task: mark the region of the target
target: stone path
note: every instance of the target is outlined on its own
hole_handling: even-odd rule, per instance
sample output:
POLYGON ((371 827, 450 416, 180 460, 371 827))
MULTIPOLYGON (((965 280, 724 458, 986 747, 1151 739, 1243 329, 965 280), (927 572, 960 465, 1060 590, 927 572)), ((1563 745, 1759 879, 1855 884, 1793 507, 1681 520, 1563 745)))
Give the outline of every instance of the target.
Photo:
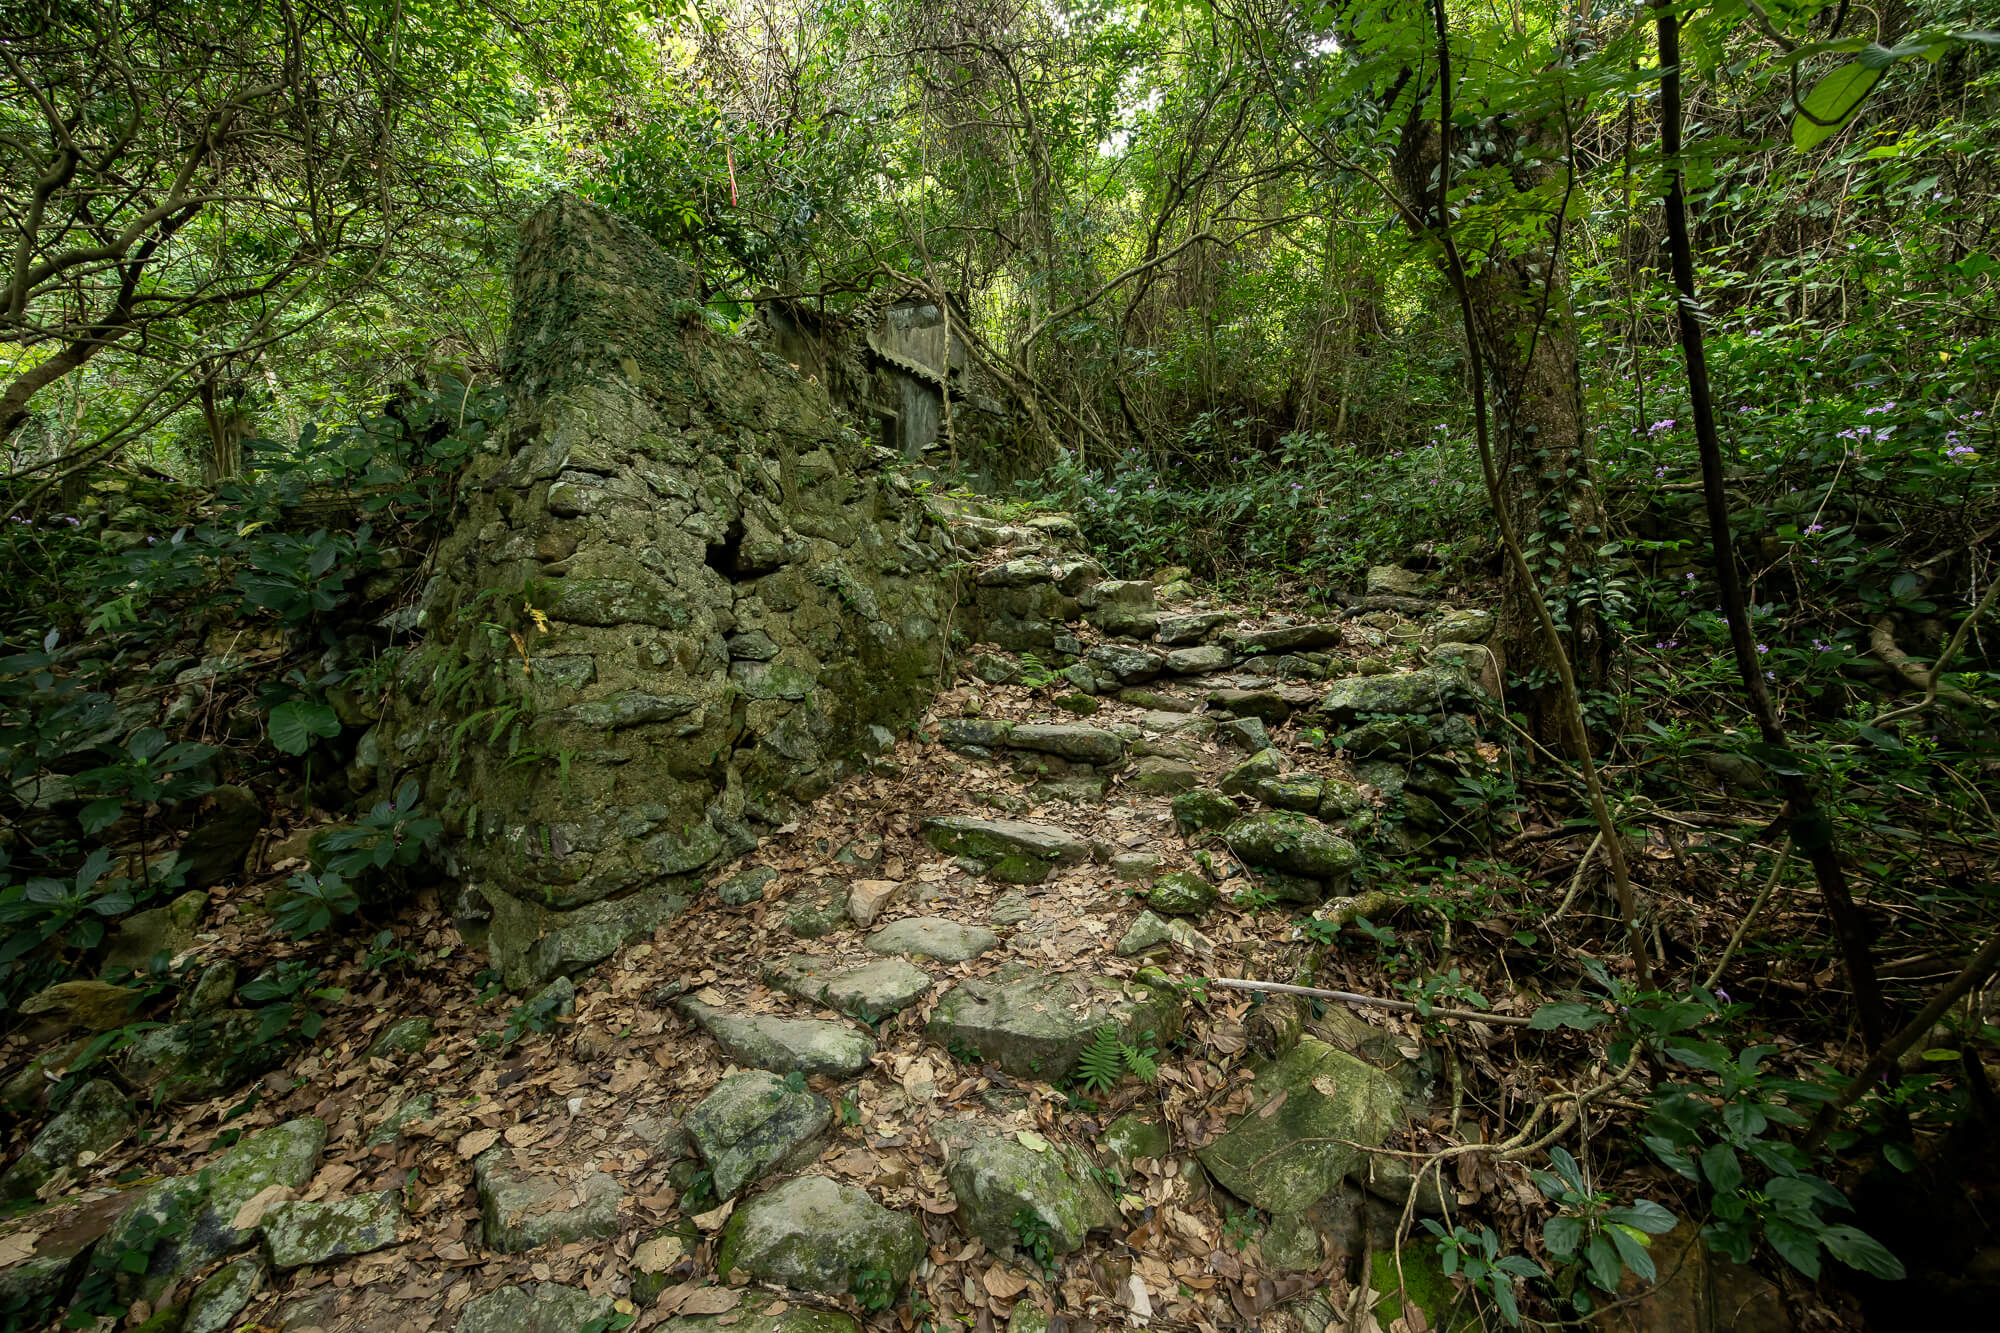
MULTIPOLYGON (((361 1061, 380 1101, 340 1127, 336 1170, 325 1119, 303 1116, 246 1138, 199 1174, 177 1174, 122 1211, 107 1246, 171 1206, 198 1223, 119 1281, 150 1302, 183 1295, 184 1329, 228 1329, 245 1312, 276 1329, 450 1327, 469 1333, 567 1332, 625 1318, 674 1330, 848 1330, 915 1291, 943 1318, 1033 1331, 1056 1309, 1101 1327, 1169 1314, 1184 1325, 1235 1326, 1261 1274, 1333 1275, 1361 1245, 1370 1209, 1401 1203, 1410 1182, 1339 1141, 1384 1142, 1423 1110, 1424 1086, 1382 1028, 1349 1016, 1343 1036, 1276 1023, 1257 1061, 1248 1000, 1200 991, 1204 974, 1275 975, 1297 957, 1288 916, 1254 910, 1272 900, 1312 909, 1361 889, 1354 839, 1400 799, 1398 837, 1448 848, 1464 831, 1449 794, 1471 748, 1435 749, 1438 724, 1467 702, 1483 665, 1466 616, 1442 617, 1429 666, 1392 673, 1390 631, 1407 623, 1245 621, 1231 609, 1161 604, 1154 583, 1116 580, 1060 549, 1061 529, 963 520, 960 540, 986 549, 976 593, 989 638, 923 726, 931 744, 901 743, 777 843, 726 868, 699 904, 542 1006, 577 1014, 544 1054, 459 1065, 450 1024, 403 1017, 375 1032, 361 1061), (1220 1227, 1243 1204, 1269 1219, 1258 1246, 1231 1251, 1220 1227), (1044 1269, 1116 1235, 1139 1260, 1044 1269), (1063 663, 1054 683, 1028 688, 1026 650, 1063 663), (1090 1093, 1078 1079, 1090 1053, 1113 1072, 1090 1093), (370 1284, 378 1251, 411 1276, 370 1284)), ((106 1094, 51 1125, 48 1149, 15 1165, 28 1189, 126 1134, 122 1103, 106 1094)), ((68 1279, 40 1256, 0 1272, 0 1298, 68 1279)))

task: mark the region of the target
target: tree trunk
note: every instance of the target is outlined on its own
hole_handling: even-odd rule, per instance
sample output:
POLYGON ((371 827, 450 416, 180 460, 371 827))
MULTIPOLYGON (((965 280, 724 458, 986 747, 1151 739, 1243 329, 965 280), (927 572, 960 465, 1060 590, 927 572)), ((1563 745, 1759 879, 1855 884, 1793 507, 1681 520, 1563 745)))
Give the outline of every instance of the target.
MULTIPOLYGON (((1495 463, 1514 523, 1558 625, 1564 630, 1579 684, 1586 687, 1604 676, 1610 643, 1592 603, 1576 601, 1571 589, 1603 539, 1603 503, 1590 473, 1576 338, 1566 291, 1566 265, 1557 242, 1559 219, 1551 218, 1523 249, 1485 254, 1466 278, 1484 355, 1494 426, 1495 463)), ((1537 738, 1558 742, 1566 730, 1556 696, 1553 660, 1538 627, 1531 594, 1510 566, 1503 566, 1497 645, 1506 671, 1521 680, 1508 702, 1527 714, 1537 738)), ((1421 237, 1436 219, 1436 173, 1440 160, 1438 126, 1418 116, 1405 126, 1394 162, 1394 177, 1412 229, 1421 237)), ((1516 186, 1524 191, 1535 183, 1516 168, 1516 186)))

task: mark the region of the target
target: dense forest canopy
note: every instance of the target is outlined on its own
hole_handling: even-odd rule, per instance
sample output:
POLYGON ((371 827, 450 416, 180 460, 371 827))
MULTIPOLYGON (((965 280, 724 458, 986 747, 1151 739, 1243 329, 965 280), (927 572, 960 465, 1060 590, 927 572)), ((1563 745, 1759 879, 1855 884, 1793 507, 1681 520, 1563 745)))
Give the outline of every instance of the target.
MULTIPOLYGON (((364 972, 428 986, 418 956, 477 956, 449 899, 484 825, 455 782, 484 763, 585 807, 595 758, 547 740, 541 652, 577 542, 534 545, 548 579, 466 590, 451 661, 433 603, 464 546, 503 545, 494 457, 532 454, 543 410, 512 315, 529 218, 613 217, 672 256, 676 326, 806 386, 899 473, 882 513, 929 505, 964 529, 942 577, 970 609, 1006 542, 1071 529, 1102 584, 1040 574, 1071 626, 997 656, 951 615, 903 620, 937 642, 939 710, 845 772, 904 781, 959 706, 989 761, 1009 707, 1172 709, 1107 664, 1175 644, 1262 677, 1337 682, 1471 663, 1476 731, 1453 732, 1436 709, 1267 706, 1303 765, 1349 764, 1381 811, 1331 815, 1331 770, 1299 805, 1273 768, 1222 790, 1336 824, 1372 893, 1290 918, 1240 845, 1171 809, 1216 910, 1285 928, 1263 980, 1305 984, 1314 1023, 1335 993, 1400 1003, 1445 1102, 1408 1151, 1463 1201, 1384 1242, 1435 1267, 1461 1318, 1549 1325, 1636 1295, 1683 1217, 1713 1258, 1775 1275, 1793 1327, 1978 1317, 1993 1284, 2000 733, 2000 23, 1970 0, 1508 0, 1160 0, 342 0, 0 0, 0 761, 0 990, 16 1147, 100 1095, 183 1115, 128 1059, 211 975, 188 947, 120 953, 130 922, 240 877, 246 914, 244 1078, 308 1056, 364 972), (432 787, 392 778, 382 719, 423 689, 458 706, 432 787), (188 875, 228 820, 314 833, 279 870, 188 875), (55 1046, 46 998, 68 984, 121 988, 117 1019, 55 1046), (943 363, 913 366, 882 342, 911 311, 942 322, 943 363), (930 443, 868 393, 893 382, 941 418, 930 443), (1432 656, 1469 613, 1473 656, 1432 656)), ((790 642, 729 611, 714 634, 732 745, 807 693, 770 683, 790 642)), ((0 1320, 145 1313, 170 1285, 137 1297, 105 1246, 0 1320)), ((733 585, 801 560, 802 537, 694 514, 689 549, 733 585)), ((500 1001, 498 953, 480 988, 421 1002, 484 1016, 489 1061, 558 1026, 554 1000, 500 1001)), ((734 858, 810 822, 809 806, 762 808, 731 769, 711 835, 734 858)), ((1068 1109, 1158 1069, 1161 1051, 1104 1038, 1068 1109)), ((644 724, 704 725, 694 699, 636 693, 644 724)), ((866 1317, 916 1300, 896 1280, 838 1293, 866 1317)), ((3 1193, 48 1204, 86 1173, 65 1168, 3 1193)), ((1374 1242, 1317 1273, 1366 1289, 1374 1242)), ((1018 1238, 1063 1306, 1047 1229, 1018 1238)), ((690 1284, 730 1277, 687 1229, 690 1284)), ((1353 1303, 1342 1328, 1403 1309, 1353 1303)), ((562 281, 600 293, 584 259, 562 281)))

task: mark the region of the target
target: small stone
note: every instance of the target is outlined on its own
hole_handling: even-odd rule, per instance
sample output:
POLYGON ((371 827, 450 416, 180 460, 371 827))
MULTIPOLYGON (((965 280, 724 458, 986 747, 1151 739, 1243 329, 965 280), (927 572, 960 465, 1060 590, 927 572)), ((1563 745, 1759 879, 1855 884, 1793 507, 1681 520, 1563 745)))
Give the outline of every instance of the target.
POLYGON ((1198 706, 1194 701, 1173 693, 1141 688, 1124 688, 1117 691, 1116 696, 1119 701, 1143 709, 1161 712, 1188 714, 1195 712, 1198 706))
POLYGON ((849 1297, 864 1273, 882 1275, 893 1293, 907 1284, 924 1249, 924 1232, 913 1217, 883 1208, 862 1190, 820 1176, 804 1176, 786 1182, 739 1207, 725 1227, 717 1254, 717 1270, 726 1274, 740 1269, 753 1278, 837 1299, 849 1297))
POLYGON ((1185 566, 1169 565, 1155 570, 1148 580, 1157 588, 1172 583, 1189 579, 1192 575, 1192 570, 1185 566))
POLYGON ((942 917, 902 918, 869 936, 867 947, 873 952, 885 954, 903 954, 953 963, 970 961, 998 946, 998 936, 984 927, 965 925, 942 917))
POLYGON ((422 1016, 411 1016, 394 1021, 381 1032, 368 1048, 368 1055, 385 1059, 394 1054, 420 1054, 431 1042, 435 1034, 434 1024, 430 1018, 422 1016))
POLYGON ((401 1140, 406 1127, 432 1118, 435 1113, 435 1098, 431 1093, 403 1097, 366 1139, 367 1146, 379 1146, 397 1143, 401 1140))
POLYGON ((1130 783, 1135 790, 1158 795, 1173 795, 1189 791, 1199 785, 1201 774, 1197 766, 1180 759, 1157 755, 1150 755, 1137 760, 1130 783))
POLYGON ((605 1322, 612 1315, 615 1299, 611 1294, 595 1295, 586 1290, 550 1282, 536 1282, 499 1288, 467 1303, 458 1320, 455 1333, 577 1333, 578 1329, 605 1322))
POLYGON ((235 963, 222 959, 203 968, 194 985, 176 1006, 176 1018, 191 1019, 219 1013, 228 1007, 236 991, 239 974, 235 963))
POLYGON ((1145 580, 1106 580, 1083 590, 1079 597, 1080 604, 1088 610, 1108 606, 1122 606, 1150 610, 1155 608, 1155 587, 1145 580))
POLYGON ((343 1199, 323 1201, 280 1201, 267 1207, 262 1224, 264 1248, 273 1267, 284 1270, 370 1252, 398 1243, 403 1238, 405 1217, 397 1190, 385 1190, 343 1199))
POLYGON ((1081 1248, 1089 1232, 1118 1224, 1118 1207, 1076 1148, 1030 1135, 1025 1143, 1021 1136, 981 1137, 952 1153, 946 1169, 963 1227, 999 1256, 1016 1255, 1022 1237, 1018 1218, 1029 1213, 1045 1227, 1050 1250, 1063 1255, 1081 1248))
POLYGON ((730 1199, 755 1181, 802 1167, 816 1158, 834 1121, 831 1103, 814 1092, 793 1089, 769 1072, 757 1071, 728 1076, 687 1116, 685 1126, 692 1142, 711 1170, 715 1193, 718 1199, 730 1199))
POLYGON ((767 866, 757 866, 743 870, 721 881, 716 887, 717 896, 723 904, 729 906, 744 906, 762 899, 765 888, 778 879, 777 871, 767 866))
POLYGON ((944 719, 937 724, 936 736, 939 744, 954 750, 976 749, 988 752, 1006 745, 1014 723, 993 719, 961 717, 944 719))
POLYGON ((1158 611, 1120 606, 1105 606, 1086 612, 1087 621, 1109 635, 1143 639, 1153 637, 1159 618, 1158 611))
POLYGON ((1098 1144, 1103 1153, 1113 1161, 1121 1172, 1129 1173, 1138 1160, 1165 1160, 1171 1149, 1170 1134, 1165 1126, 1133 1114, 1127 1114, 1111 1122, 1099 1138, 1098 1144))
POLYGON ((1150 853, 1124 853, 1112 856, 1109 865, 1115 877, 1122 880, 1137 881, 1151 879, 1163 860, 1159 855, 1150 853))
MULTIPOLYGON (((190 949, 195 944, 195 933, 207 908, 208 894, 196 889, 180 895, 167 905, 131 914, 115 924, 107 943, 103 966, 106 973, 116 969, 140 971, 149 969, 156 955, 163 953, 170 959, 190 949)), ((278 859, 274 848, 272 860, 278 859)))
POLYGON ((1052 701, 1058 707, 1081 716, 1094 715, 1101 707, 1100 701, 1091 695, 1078 693, 1059 696, 1052 701))
POLYGON ((979 587, 1016 588, 1054 582, 1055 574, 1047 560, 1034 557, 1025 557, 1007 561, 980 571, 975 581, 979 587))
POLYGON ((1255 753, 1271 748, 1272 742, 1262 719, 1250 717, 1232 719, 1221 723, 1216 730, 1217 738, 1225 744, 1237 749, 1255 753))
POLYGON ((840 929, 849 919, 849 887, 836 881, 822 881, 811 887, 799 891, 787 902, 786 925, 792 934, 803 939, 820 939, 840 929))
POLYGON ((876 1048, 872 1038, 848 1025, 825 1020, 784 1018, 771 1015, 733 1015, 688 997, 677 1005, 682 1013, 711 1035, 734 1061, 783 1074, 793 1072, 849 1077, 865 1069, 876 1048))
POLYGON ((264 1263, 258 1256, 247 1256, 224 1266, 204 1280, 190 1296, 178 1333, 221 1333, 230 1328, 262 1286, 265 1278, 264 1263))
POLYGON ((188 886, 195 891, 239 878, 249 850, 266 823, 263 805, 247 787, 226 785, 213 788, 207 795, 208 810, 181 844, 179 864, 186 869, 188 886))
POLYGON ((1322 792, 1318 812, 1322 820, 1336 820, 1349 818, 1369 808, 1369 803, 1357 784, 1338 779, 1325 779, 1322 784, 1322 792))
POLYGON ((1219 898, 1219 891, 1200 876, 1188 871, 1177 871, 1164 876, 1155 882, 1147 896, 1147 903, 1151 910, 1162 915, 1196 917, 1208 911, 1219 898))
POLYGON ((1167 921, 1148 910, 1141 912, 1116 945, 1115 951, 1119 957, 1134 957, 1154 949, 1169 946, 1173 941, 1173 933, 1167 921))
POLYGON ((1027 896, 1019 890, 1009 890, 1001 895, 995 902, 989 914, 989 920, 994 926, 1005 927, 1017 925, 1034 917, 1034 910, 1027 896))
POLYGON ((1176 825, 1184 837, 1206 829, 1222 829, 1235 821, 1240 813, 1235 804, 1224 794, 1210 789, 1197 789, 1175 797, 1172 804, 1176 825))
POLYGON ((857 880, 850 885, 844 913, 859 927, 865 929, 872 925, 882 909, 899 894, 903 886, 902 881, 888 880, 857 880))
POLYGON ((567 1170, 538 1171, 530 1160, 507 1147, 494 1147, 474 1162, 474 1176, 481 1202, 485 1244, 501 1253, 520 1253, 547 1245, 614 1237, 623 1229, 619 1216, 624 1191, 613 1177, 593 1167, 574 1180, 567 1170))
POLYGON ((1288 764, 1285 757, 1277 748, 1266 748, 1222 774, 1217 784, 1220 791, 1226 794, 1243 794, 1249 792, 1259 783, 1280 776, 1288 764))
POLYGON ((1229 618, 1224 612, 1164 615, 1159 619, 1155 635, 1156 641, 1164 645, 1174 646, 1198 643, 1209 633, 1227 623, 1229 618))

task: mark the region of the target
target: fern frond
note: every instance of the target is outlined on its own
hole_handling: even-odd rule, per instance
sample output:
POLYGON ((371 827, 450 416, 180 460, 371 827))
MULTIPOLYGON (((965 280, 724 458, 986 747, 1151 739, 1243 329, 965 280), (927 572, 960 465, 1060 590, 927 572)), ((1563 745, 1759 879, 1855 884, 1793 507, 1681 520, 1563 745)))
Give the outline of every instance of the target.
POLYGON ((1113 1027, 1107 1025, 1097 1031, 1094 1041, 1081 1052, 1076 1072, 1076 1080, 1080 1086, 1095 1094, 1102 1095, 1116 1086, 1122 1074, 1125 1062, 1125 1049, 1113 1027))

